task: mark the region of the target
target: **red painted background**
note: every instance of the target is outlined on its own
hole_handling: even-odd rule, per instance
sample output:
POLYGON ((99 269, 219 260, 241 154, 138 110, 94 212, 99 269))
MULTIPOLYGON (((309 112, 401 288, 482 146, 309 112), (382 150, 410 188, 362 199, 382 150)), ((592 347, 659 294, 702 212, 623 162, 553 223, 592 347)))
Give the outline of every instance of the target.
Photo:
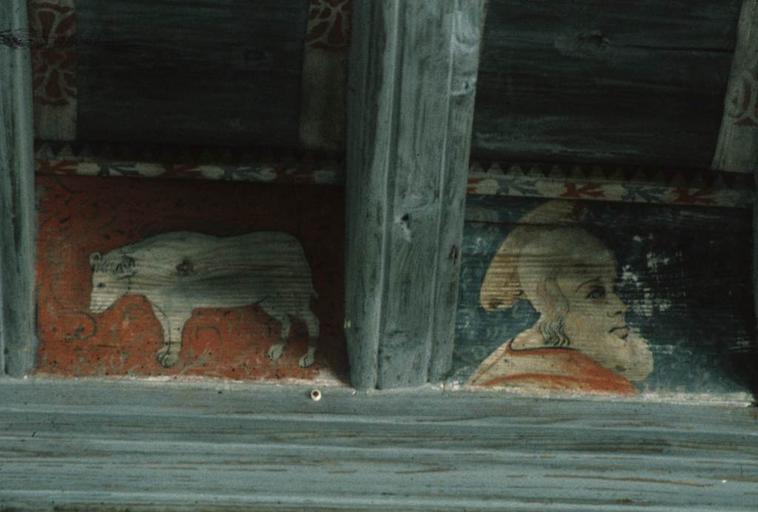
POLYGON ((135 376, 186 375, 244 379, 313 378, 326 368, 343 379, 347 368, 345 344, 342 334, 344 265, 344 200, 342 188, 325 186, 280 186, 216 182, 137 180, 122 178, 70 177, 38 176, 37 180, 38 200, 38 227, 37 262, 39 347, 37 373, 71 376, 131 375, 135 376), (321 323, 321 335, 315 364, 307 369, 298 368, 298 359, 306 350, 307 334, 304 323, 294 322, 288 346, 280 361, 271 362, 264 354, 277 338, 281 326, 256 306, 228 309, 197 309, 185 325, 180 360, 173 368, 163 369, 154 357, 162 342, 161 327, 143 296, 124 296, 103 314, 95 315, 88 311, 91 288, 90 252, 103 253, 157 234, 183 230, 218 236, 233 236, 258 231, 283 231, 300 239, 312 270, 314 286, 319 296, 313 308, 321 323))

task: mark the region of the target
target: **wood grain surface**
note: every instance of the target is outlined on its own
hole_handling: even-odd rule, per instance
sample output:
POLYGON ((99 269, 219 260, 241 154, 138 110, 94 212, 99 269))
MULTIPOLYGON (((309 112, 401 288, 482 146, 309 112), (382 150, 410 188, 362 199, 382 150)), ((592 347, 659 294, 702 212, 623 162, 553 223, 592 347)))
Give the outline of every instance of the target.
POLYGON ((754 511, 758 505, 758 422, 755 410, 744 406, 664 404, 630 400, 607 401, 545 400, 508 397, 496 393, 446 392, 435 389, 364 393, 338 388, 321 388, 322 400, 313 402, 306 387, 285 388, 218 383, 202 387, 165 382, 121 383, 93 380, 78 382, 33 380, 0 383, 0 449, 2 453, 0 500, 5 511, 147 511, 195 509, 213 511, 341 511, 633 511, 754 511))
POLYGON ((298 147, 303 42, 306 31, 307 2, 302 0, 257 0, 253 2, 230 0, 211 2, 199 0, 88 0, 77 2, 78 115, 77 128, 79 139, 123 141, 298 147))
POLYGON ((34 168, 30 54, 28 44, 26 1, 22 0, 10 0, 0 3, 0 76, 2 80, 0 87, 0 377, 5 373, 15 376, 25 375, 33 365, 35 347, 34 324, 34 238, 35 226, 33 180, 34 168))
POLYGON ((758 173, 758 0, 744 0, 737 30, 737 43, 729 79, 717 149, 712 165, 713 169, 735 172, 758 173))
POLYGON ((546 159, 578 161, 641 163, 709 168, 715 150, 730 64, 735 45, 736 29, 741 0, 714 2, 707 0, 660 2, 656 0, 635 1, 571 0, 543 1, 519 0, 491 0, 489 4, 483 45, 472 148, 475 154, 502 155, 518 159, 546 159))
POLYGON ((346 312, 346 332, 350 348, 352 384, 359 388, 415 386, 440 377, 449 365, 452 343, 452 316, 455 308, 468 157, 484 3, 478 0, 458 0, 449 2, 360 1, 354 4, 354 25, 364 29, 355 31, 351 48, 348 117, 347 191, 348 237, 346 312))

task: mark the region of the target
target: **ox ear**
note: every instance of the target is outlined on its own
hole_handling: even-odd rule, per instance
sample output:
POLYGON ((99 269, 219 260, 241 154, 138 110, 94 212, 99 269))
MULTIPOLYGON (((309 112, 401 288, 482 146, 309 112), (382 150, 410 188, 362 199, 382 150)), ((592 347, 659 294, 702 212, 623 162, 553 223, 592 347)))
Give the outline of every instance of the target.
POLYGON ((135 259, 127 255, 122 255, 120 262, 116 265, 114 273, 119 277, 129 277, 134 275, 136 271, 135 268, 135 259))
POLYGON ((100 252, 94 252, 90 254, 89 258, 89 262, 92 269, 94 270, 98 264, 102 261, 102 256, 100 252))

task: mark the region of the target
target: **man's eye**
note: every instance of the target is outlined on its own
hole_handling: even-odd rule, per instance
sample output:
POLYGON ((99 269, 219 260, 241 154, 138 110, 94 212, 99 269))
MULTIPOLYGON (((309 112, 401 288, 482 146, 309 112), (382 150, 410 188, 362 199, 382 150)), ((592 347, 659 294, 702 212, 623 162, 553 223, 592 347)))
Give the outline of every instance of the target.
POLYGON ((588 299, 594 299, 592 300, 600 299, 604 298, 606 296, 606 292, 604 287, 593 287, 590 291, 587 296, 588 299))
POLYGON ((105 283, 101 282, 97 284, 97 288, 104 288, 106 286, 105 283))

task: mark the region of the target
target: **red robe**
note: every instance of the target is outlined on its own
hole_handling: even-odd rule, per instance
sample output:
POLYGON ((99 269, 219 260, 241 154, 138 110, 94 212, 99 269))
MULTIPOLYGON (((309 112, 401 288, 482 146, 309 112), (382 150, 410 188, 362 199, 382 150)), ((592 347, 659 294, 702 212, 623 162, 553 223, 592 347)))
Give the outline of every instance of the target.
POLYGON ((633 395, 638 393, 633 384, 626 378, 598 364, 592 359, 579 351, 568 348, 539 348, 515 350, 511 347, 512 339, 492 353, 479 367, 469 381, 470 385, 488 387, 513 387, 539 389, 566 392, 605 393, 625 395, 633 395))

